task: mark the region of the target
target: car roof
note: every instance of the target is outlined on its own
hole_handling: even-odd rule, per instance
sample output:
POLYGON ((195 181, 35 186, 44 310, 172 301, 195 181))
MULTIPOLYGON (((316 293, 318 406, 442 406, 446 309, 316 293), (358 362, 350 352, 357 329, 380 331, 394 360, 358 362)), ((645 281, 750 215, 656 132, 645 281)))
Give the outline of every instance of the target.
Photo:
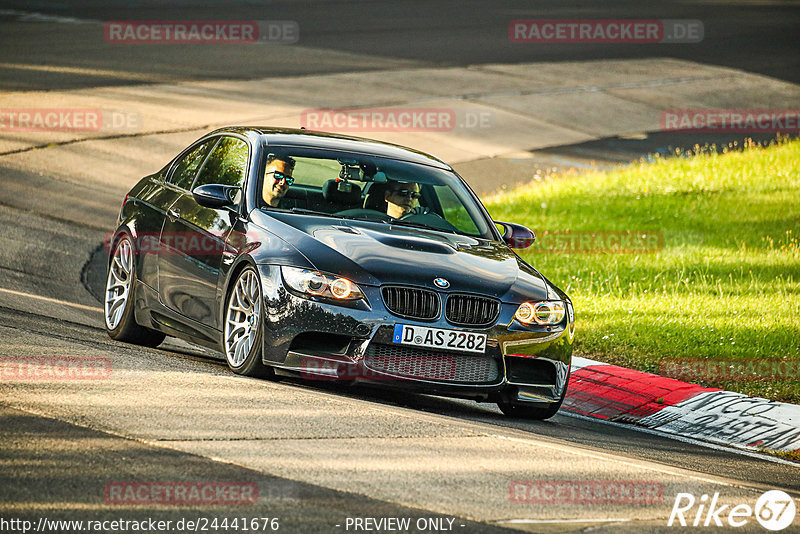
POLYGON ((312 148, 347 152, 381 157, 423 164, 447 170, 453 170, 450 166, 441 160, 429 154, 402 146, 375 140, 332 133, 298 129, 250 126, 233 126, 216 130, 212 133, 232 132, 241 134, 254 133, 261 136, 267 146, 279 146, 305 148, 312 148))

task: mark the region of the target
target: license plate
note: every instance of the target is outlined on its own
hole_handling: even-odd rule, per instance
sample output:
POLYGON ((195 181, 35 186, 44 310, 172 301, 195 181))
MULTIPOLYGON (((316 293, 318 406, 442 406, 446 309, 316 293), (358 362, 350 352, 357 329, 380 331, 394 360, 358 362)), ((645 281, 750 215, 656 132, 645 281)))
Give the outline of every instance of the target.
POLYGON ((484 353, 486 345, 487 335, 479 333, 397 324, 394 329, 393 342, 397 344, 402 344, 448 350, 484 353))

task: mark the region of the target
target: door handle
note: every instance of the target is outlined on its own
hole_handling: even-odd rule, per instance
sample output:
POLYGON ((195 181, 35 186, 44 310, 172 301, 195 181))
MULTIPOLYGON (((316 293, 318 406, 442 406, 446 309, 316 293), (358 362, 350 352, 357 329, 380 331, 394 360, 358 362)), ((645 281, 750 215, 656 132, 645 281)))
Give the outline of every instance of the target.
POLYGON ((172 208, 169 208, 167 214, 171 221, 174 222, 179 218, 180 218, 180 213, 181 212, 176 209, 172 208))

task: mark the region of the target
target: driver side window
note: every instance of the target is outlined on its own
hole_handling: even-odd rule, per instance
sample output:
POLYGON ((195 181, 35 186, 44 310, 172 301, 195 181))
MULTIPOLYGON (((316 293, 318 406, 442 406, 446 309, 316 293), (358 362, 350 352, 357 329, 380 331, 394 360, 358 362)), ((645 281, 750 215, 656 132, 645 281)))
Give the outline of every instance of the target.
POLYGON ((201 185, 214 184, 220 184, 232 186, 241 186, 245 181, 248 165, 248 145, 240 139, 233 137, 223 137, 216 146, 208 157, 194 184, 193 189, 201 185))
POLYGON ((188 152, 173 168, 172 173, 169 178, 170 183, 182 189, 189 189, 200 165, 209 151, 216 141, 216 138, 202 143, 188 152))

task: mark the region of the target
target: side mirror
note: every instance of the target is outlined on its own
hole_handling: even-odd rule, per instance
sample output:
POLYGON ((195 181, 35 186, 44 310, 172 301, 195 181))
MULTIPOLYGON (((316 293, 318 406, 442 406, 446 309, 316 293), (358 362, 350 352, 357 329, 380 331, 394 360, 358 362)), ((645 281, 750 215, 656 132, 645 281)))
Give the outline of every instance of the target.
POLYGON ((238 202, 241 191, 239 187, 217 184, 207 184, 195 188, 192 192, 193 197, 198 204, 204 207, 218 209, 232 207, 238 202))
POLYGON ((504 228, 503 239, 510 248, 517 249, 523 249, 532 245, 536 238, 534 232, 522 225, 507 222, 493 221, 498 225, 502 226, 504 228))

